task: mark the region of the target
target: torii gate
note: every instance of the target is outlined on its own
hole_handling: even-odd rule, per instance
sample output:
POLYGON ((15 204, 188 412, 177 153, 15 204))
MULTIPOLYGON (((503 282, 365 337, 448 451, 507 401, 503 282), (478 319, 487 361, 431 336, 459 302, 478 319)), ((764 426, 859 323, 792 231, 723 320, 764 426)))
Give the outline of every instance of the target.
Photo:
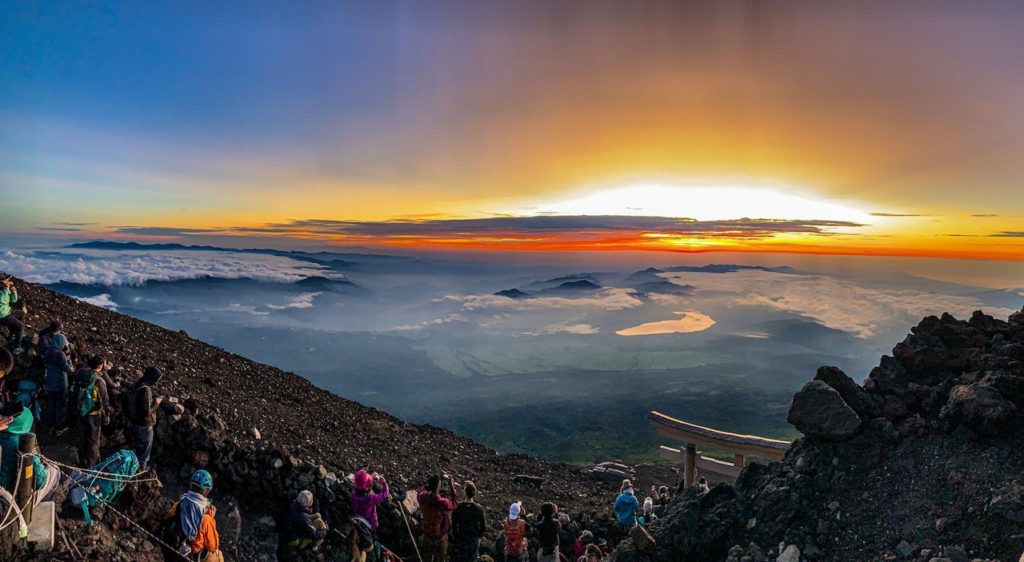
POLYGON ((651 411, 647 417, 648 422, 654 427, 660 435, 685 443, 685 453, 673 448, 662 446, 660 453, 661 458, 684 464, 684 483, 688 486, 694 483, 698 466, 704 471, 711 472, 733 479, 737 477, 744 466, 748 457, 762 458, 768 460, 781 460, 792 442, 751 435, 735 434, 697 425, 671 417, 656 411, 651 411), (696 448, 698 444, 715 450, 726 451, 735 455, 733 464, 705 457, 698 457, 696 448))

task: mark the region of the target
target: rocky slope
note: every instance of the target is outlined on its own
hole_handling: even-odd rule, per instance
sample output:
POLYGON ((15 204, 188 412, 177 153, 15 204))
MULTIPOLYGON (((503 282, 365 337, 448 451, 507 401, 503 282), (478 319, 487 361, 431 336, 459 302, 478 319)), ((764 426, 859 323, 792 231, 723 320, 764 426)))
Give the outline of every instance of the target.
POLYGON ((791 447, 782 463, 749 465, 734 485, 718 485, 702 498, 689 491, 651 529, 658 542, 657 551, 643 553, 629 540, 618 546, 616 562, 676 562, 690 560, 766 561, 833 560, 907 560, 960 561, 975 559, 1018 560, 1024 547, 1024 310, 1003 321, 976 312, 967 322, 948 316, 926 318, 858 385, 837 368, 825 367, 795 395, 788 419, 806 435, 791 447))
MULTIPOLYGON (((493 526, 497 526, 509 502, 519 498, 533 511, 544 501, 553 501, 570 511, 606 510, 615 493, 612 484, 587 480, 576 467, 548 463, 518 455, 503 456, 473 441, 435 427, 414 425, 315 387, 301 377, 240 357, 174 332, 19 281, 21 299, 28 307, 28 323, 33 333, 52 319, 60 319, 82 355, 102 352, 113 360, 112 377, 121 389, 136 379, 147 365, 156 365, 166 373, 157 390, 172 399, 161 408, 154 460, 165 488, 162 493, 153 486, 131 491, 151 500, 136 502, 131 515, 153 528, 188 474, 198 466, 211 470, 217 482, 214 500, 224 508, 218 514, 230 559, 272 560, 275 547, 274 529, 295 493, 304 488, 316 490, 319 509, 340 526, 347 503, 333 500, 348 493, 344 476, 361 467, 386 474, 397 500, 405 490, 417 489, 431 473, 447 472, 457 480, 474 479, 493 526)), ((145 560, 154 555, 153 543, 121 521, 113 525, 124 532, 107 537, 98 530, 86 532, 69 516, 69 533, 86 554, 102 560, 126 559, 145 560)), ((411 552, 397 507, 393 504, 382 516, 382 535, 386 544, 399 551, 411 552)), ((41 434, 44 453, 51 458, 75 459, 67 450, 67 440, 41 434)), ((118 420, 105 429, 105 455, 125 444, 118 420)), ((100 517, 113 524, 119 517, 100 517)))

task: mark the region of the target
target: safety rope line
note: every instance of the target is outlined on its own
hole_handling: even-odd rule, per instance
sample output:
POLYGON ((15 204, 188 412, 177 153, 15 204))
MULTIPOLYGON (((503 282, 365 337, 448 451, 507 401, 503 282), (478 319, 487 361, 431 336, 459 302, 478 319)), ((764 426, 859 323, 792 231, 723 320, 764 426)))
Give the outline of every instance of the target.
POLYGON ((131 476, 120 475, 120 474, 82 468, 62 463, 39 454, 40 459, 44 462, 89 476, 91 480, 98 480, 131 483, 136 483, 158 481, 159 477, 141 478, 138 477, 147 473, 148 471, 138 472, 131 476))
POLYGON ((108 502, 96 495, 90 490, 62 471, 60 467, 56 467, 60 474, 71 482, 72 486, 76 486, 82 489, 87 494, 101 503, 111 510, 111 511, 119 516, 153 540, 186 561, 192 562, 191 558, 180 553, 177 548, 173 547, 127 516, 116 509, 108 502))
MULTIPOLYGON (((18 469, 16 479, 14 486, 14 493, 11 493, 12 501, 0 524, 0 531, 5 530, 12 525, 18 520, 18 514, 28 507, 28 503, 18 508, 18 513, 14 513, 13 518, 11 516, 17 506, 15 494, 20 484, 24 467, 24 457, 28 455, 19 454, 18 469)), ((33 500, 31 495, 28 500, 30 502, 33 500)))

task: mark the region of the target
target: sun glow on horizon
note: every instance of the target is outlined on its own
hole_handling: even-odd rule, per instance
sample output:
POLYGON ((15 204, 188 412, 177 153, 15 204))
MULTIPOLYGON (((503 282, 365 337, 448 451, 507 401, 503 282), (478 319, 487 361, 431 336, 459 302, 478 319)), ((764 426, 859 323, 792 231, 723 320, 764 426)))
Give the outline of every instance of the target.
POLYGON ((797 190, 791 187, 778 185, 758 187, 727 183, 719 184, 682 184, 676 185, 649 183, 599 189, 570 198, 542 203, 536 206, 515 209, 510 214, 662 216, 688 218, 705 221, 750 218, 786 220, 825 220, 854 222, 860 224, 869 224, 873 217, 866 211, 841 203, 817 199, 790 192, 797 190))

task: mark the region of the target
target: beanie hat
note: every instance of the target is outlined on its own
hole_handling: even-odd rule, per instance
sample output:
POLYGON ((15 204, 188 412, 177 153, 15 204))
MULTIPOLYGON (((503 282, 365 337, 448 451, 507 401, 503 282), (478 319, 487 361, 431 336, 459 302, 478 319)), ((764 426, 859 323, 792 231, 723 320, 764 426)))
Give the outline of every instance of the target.
POLYGON ((514 521, 518 519, 520 515, 521 511, 521 502, 515 502, 510 505, 509 510, 509 519, 514 521))
POLYGON ((366 470, 360 469, 354 475, 354 486, 357 491, 364 491, 369 490, 372 485, 373 478, 366 470))
POLYGON ((314 498, 312 492, 308 490, 302 490, 298 495, 296 500, 301 506, 306 507, 312 507, 314 498))

